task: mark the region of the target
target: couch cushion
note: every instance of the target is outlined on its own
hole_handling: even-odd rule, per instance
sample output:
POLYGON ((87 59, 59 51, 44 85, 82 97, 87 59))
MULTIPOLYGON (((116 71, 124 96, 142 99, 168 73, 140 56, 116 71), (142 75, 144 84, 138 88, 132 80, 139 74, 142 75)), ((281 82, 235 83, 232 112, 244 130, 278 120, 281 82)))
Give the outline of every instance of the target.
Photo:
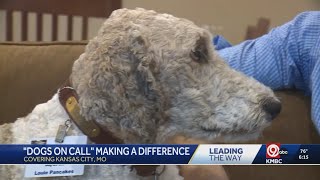
POLYGON ((84 50, 86 42, 70 42, 60 43, 55 43, 0 43, 0 95, 1 99, 0 108, 0 123, 10 122, 14 121, 17 117, 21 117, 27 115, 34 107, 37 104, 45 102, 50 99, 52 95, 56 92, 58 87, 66 80, 70 73, 73 62, 74 62, 84 50))

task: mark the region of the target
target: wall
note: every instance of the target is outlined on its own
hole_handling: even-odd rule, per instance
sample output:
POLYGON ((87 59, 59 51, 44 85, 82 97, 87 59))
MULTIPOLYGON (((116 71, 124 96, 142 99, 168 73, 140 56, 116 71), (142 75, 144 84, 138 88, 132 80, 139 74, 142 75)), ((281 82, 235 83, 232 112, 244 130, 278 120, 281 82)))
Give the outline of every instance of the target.
MULTIPOLYGON (((148 9, 152 9, 161 12, 169 13, 179 17, 183 17, 191 20, 200 25, 208 25, 212 27, 216 33, 224 35, 230 42, 235 43, 241 42, 245 35, 246 29, 248 25, 255 25, 259 17, 266 17, 271 19, 271 26, 274 27, 287 22, 300 12, 308 10, 315 10, 319 9, 319 3, 315 0, 242 0, 240 1, 234 0, 162 0, 122 0, 124 8, 129 8, 142 7, 148 9)), ((50 41, 51 27, 51 15, 45 15, 43 24, 44 30, 43 37, 45 41, 50 41)), ((103 19, 91 18, 89 21, 89 29, 88 33, 90 38, 96 34, 97 30, 103 21, 103 19)), ((21 17, 19 12, 15 12, 14 17, 14 41, 20 41, 20 21, 21 17)), ((66 39, 66 24, 67 20, 65 16, 59 16, 59 24, 61 24, 58 34, 58 40, 62 41, 66 39)), ((29 41, 35 40, 35 14, 31 13, 29 15, 29 41)), ((76 40, 80 39, 81 33, 77 30, 81 28, 80 17, 75 17, 73 27, 73 39, 76 40)), ((3 41, 5 36, 5 13, 0 10, 0 41, 3 41)))
POLYGON ((142 7, 148 9, 153 9, 160 12, 170 13, 179 17, 183 17, 191 20, 195 22, 199 25, 211 25, 215 27, 217 33, 224 35, 227 39, 233 43, 237 43, 242 41, 245 35, 246 29, 248 25, 255 25, 259 17, 266 17, 271 19, 271 26, 274 27, 283 24, 291 19, 300 12, 308 10, 314 10, 319 9, 319 1, 317 4, 316 0, 197 0, 151 0, 146 1, 139 0, 123 0, 123 7, 129 8, 142 7))

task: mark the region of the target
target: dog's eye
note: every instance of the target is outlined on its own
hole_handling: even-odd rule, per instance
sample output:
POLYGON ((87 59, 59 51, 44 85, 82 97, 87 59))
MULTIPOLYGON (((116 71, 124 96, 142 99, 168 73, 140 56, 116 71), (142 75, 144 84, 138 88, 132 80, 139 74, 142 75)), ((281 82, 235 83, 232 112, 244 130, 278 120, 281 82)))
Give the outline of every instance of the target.
POLYGON ((198 50, 191 50, 190 55, 191 58, 195 61, 200 63, 206 60, 206 58, 205 54, 198 50))

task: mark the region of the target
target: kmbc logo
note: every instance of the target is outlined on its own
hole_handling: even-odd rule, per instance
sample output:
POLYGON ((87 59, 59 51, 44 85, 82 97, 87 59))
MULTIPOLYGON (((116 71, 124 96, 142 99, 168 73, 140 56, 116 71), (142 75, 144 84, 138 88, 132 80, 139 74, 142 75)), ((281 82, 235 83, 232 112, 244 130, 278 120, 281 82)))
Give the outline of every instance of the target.
POLYGON ((279 159, 280 157, 280 143, 274 143, 270 144, 267 144, 266 147, 266 158, 274 158, 279 159))

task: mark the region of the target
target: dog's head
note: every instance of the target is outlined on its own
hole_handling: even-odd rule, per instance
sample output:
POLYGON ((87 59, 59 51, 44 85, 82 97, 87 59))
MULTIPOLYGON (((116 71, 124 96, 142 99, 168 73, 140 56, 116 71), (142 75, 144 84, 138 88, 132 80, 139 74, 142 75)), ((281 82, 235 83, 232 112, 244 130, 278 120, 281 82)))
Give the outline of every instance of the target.
POLYGON ((247 77, 241 73, 230 68, 218 57, 211 42, 211 36, 207 31, 184 19, 177 18, 167 14, 159 14, 155 12, 141 9, 132 10, 122 9, 113 12, 111 16, 106 20, 96 37, 89 42, 85 51, 74 64, 72 74, 72 82, 80 97, 81 113, 89 120, 94 120, 99 123, 101 127, 109 130, 124 141, 133 143, 138 142, 144 143, 163 142, 167 137, 177 134, 181 134, 195 138, 199 138, 210 141, 220 137, 229 140, 244 137, 256 136, 266 127, 280 110, 280 103, 272 91, 252 78, 247 77))

